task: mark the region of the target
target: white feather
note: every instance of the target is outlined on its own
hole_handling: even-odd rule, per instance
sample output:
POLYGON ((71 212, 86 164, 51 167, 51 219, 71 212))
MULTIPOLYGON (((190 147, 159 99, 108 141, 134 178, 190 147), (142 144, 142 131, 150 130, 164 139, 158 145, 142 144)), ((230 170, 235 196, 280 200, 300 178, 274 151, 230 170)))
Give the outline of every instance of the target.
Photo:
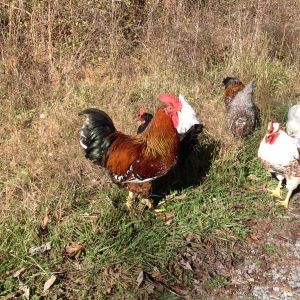
POLYGON ((80 144, 82 147, 82 148, 86 149, 88 148, 87 145, 84 144, 83 140, 87 139, 86 138, 85 134, 84 136, 84 131, 85 127, 89 125, 89 118, 87 117, 82 127, 81 126, 80 135, 80 144))
POLYGON ((288 135, 289 135, 299 140, 300 140, 300 104, 298 104, 291 107, 288 112, 288 119, 286 124, 286 128, 288 135))
POLYGON ((133 178, 126 181, 121 182, 124 183, 143 183, 155 180, 157 177, 154 177, 150 178, 143 179, 133 178))
MULTIPOLYGON (((265 143, 265 136, 260 144, 258 151, 258 157, 263 160, 268 161, 271 165, 275 165, 286 166, 292 161, 299 158, 299 154, 297 148, 297 140, 289 136, 283 131, 279 129, 279 135, 273 144, 265 143)), ((274 125, 275 127, 275 122, 274 125)))
POLYGON ((185 100, 183 95, 179 95, 179 101, 181 102, 182 106, 182 107, 181 111, 178 111, 179 122, 177 127, 176 128, 178 133, 181 134, 182 134, 188 131, 192 126, 196 124, 200 124, 200 122, 197 118, 196 113, 192 107, 185 100))
POLYGON ((289 109, 288 114, 288 119, 296 118, 300 123, 300 104, 297 104, 293 106, 289 109))
POLYGON ((87 147, 82 141, 81 139, 80 141, 80 146, 81 144, 82 148, 87 149, 87 147))

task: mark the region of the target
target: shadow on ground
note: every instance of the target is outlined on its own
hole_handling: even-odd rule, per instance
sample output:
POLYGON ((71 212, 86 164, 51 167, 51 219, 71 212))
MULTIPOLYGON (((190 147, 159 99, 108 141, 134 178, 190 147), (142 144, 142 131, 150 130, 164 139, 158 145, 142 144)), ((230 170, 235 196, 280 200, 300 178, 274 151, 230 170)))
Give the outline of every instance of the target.
POLYGON ((192 187, 199 184, 205 177, 208 173, 212 164, 213 159, 219 148, 219 143, 203 133, 199 137, 197 143, 191 153, 183 155, 174 169, 172 169, 169 173, 153 182, 151 198, 153 199, 155 205, 163 198, 167 195, 174 191, 180 191, 187 188, 192 187))

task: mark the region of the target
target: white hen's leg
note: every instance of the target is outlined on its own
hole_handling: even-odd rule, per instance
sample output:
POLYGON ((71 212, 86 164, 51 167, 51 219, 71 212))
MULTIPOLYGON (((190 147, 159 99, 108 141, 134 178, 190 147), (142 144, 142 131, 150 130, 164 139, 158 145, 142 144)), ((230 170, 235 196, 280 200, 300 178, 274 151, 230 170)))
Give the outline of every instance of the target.
POLYGON ((286 177, 287 181, 286 188, 288 189, 288 193, 284 201, 278 201, 278 204, 284 206, 286 208, 288 207, 289 201, 293 191, 295 190, 300 183, 300 177, 286 177))
POLYGON ((288 206, 289 200, 292 194, 293 190, 289 190, 287 195, 285 199, 286 200, 281 201, 277 201, 277 204, 280 205, 285 206, 283 207, 288 208, 288 206))
POLYGON ((277 198, 282 199, 281 192, 282 185, 283 179, 284 178, 280 179, 278 184, 276 188, 274 190, 268 189, 269 192, 271 192, 271 196, 273 196, 277 198))

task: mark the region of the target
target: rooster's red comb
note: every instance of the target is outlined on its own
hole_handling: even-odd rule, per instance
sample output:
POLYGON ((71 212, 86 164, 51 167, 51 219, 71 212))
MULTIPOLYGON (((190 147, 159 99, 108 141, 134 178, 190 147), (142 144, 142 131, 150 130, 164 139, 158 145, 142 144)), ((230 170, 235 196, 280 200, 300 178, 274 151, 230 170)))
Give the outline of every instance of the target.
POLYGON ((168 105, 169 104, 173 104, 171 105, 176 106, 180 103, 179 98, 174 95, 175 94, 169 93, 162 93, 164 94, 160 94, 159 98, 163 103, 168 105))

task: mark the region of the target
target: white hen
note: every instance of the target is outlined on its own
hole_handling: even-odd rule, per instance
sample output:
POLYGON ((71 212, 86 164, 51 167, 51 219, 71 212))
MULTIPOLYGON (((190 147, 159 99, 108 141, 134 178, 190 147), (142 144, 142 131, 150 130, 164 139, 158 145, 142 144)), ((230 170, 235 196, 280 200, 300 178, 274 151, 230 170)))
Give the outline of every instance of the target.
POLYGON ((196 124, 200 124, 200 122, 197 117, 196 113, 189 103, 188 104, 183 95, 180 94, 178 98, 182 106, 181 110, 177 112, 180 121, 177 127, 176 128, 178 133, 181 135, 187 132, 192 126, 196 124))
POLYGON ((288 119, 286 125, 287 134, 295 138, 299 141, 300 141, 300 104, 296 104, 289 109, 288 114, 288 119))
POLYGON ((266 134, 260 144, 258 151, 258 156, 262 161, 263 165, 271 172, 274 173, 279 181, 277 188, 272 193, 272 195, 281 198, 280 189, 282 186, 282 182, 285 177, 286 180, 286 188, 288 189, 288 193, 284 201, 277 202, 287 208, 291 196, 293 191, 300 183, 300 175, 299 154, 297 146, 297 141, 280 129, 280 124, 271 122, 270 120, 266 134))

